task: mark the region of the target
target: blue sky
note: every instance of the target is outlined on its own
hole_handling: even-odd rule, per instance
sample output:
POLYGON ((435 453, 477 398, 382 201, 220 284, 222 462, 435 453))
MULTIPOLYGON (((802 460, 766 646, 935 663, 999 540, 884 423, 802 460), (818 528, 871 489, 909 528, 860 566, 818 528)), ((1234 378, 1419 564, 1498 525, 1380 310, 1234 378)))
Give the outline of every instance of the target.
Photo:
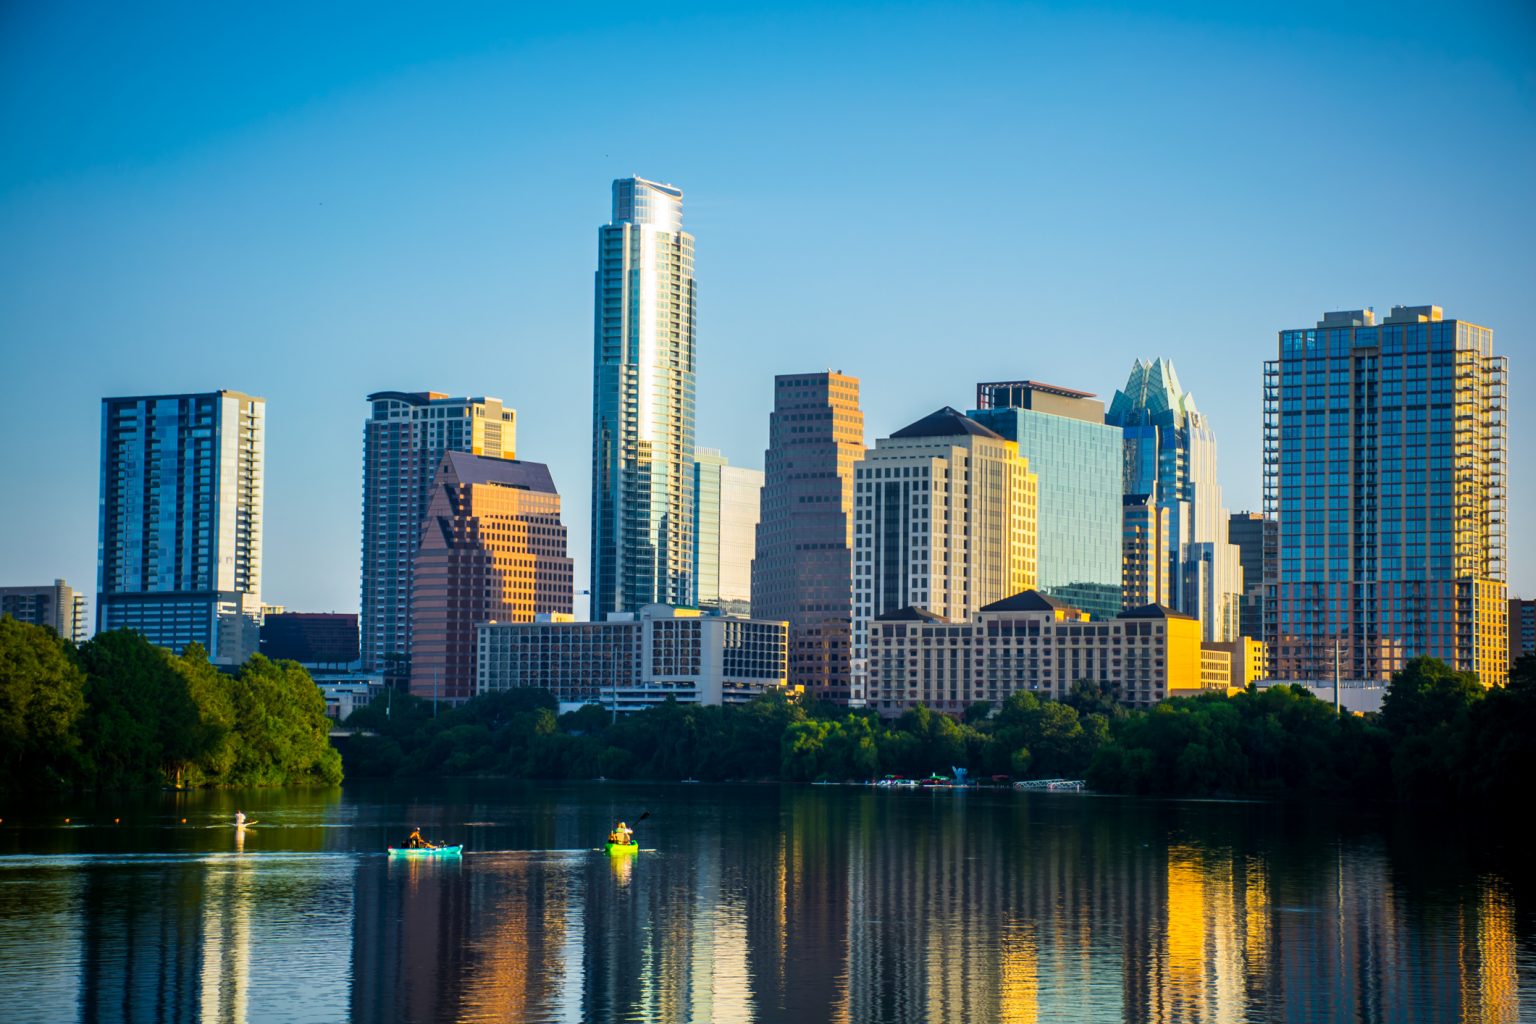
MULTIPOLYGON (((1430 303, 1493 328, 1518 396, 1536 351, 1536 16, 1528 4, 1018 4, 478 6, 417 10, 372 4, 88 6, 49 2, 0 5, 0 585, 65 578, 94 592, 100 397, 234 387, 268 399, 265 600, 308 611, 357 608, 363 396, 379 388, 497 395, 519 410, 519 456, 549 463, 563 495, 578 581, 587 578, 592 272, 612 177, 636 173, 682 186, 700 280, 698 442, 760 468, 774 373, 833 367, 862 377, 870 441, 944 404, 969 407, 976 380, 1030 377, 1111 395, 1136 357, 1169 356, 1217 431, 1228 506, 1259 506, 1260 371, 1280 329, 1309 325, 1326 309, 1430 303)), ((1518 404, 1511 414, 1511 590, 1536 596, 1536 549, 1521 526, 1536 509, 1536 419, 1518 404)))

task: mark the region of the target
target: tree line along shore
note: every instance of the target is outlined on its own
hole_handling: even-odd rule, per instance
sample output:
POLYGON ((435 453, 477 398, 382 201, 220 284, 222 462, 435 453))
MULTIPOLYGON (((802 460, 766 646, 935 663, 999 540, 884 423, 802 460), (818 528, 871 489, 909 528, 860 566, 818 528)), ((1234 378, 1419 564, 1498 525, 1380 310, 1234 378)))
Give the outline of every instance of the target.
POLYGON ((964 767, 974 778, 1083 778, 1098 792, 1162 796, 1386 799, 1490 805, 1515 798, 1536 768, 1536 657, 1518 660, 1506 686, 1491 689, 1431 658, 1415 658, 1391 680, 1379 714, 1342 714, 1301 687, 1283 686, 1168 700, 1147 711, 1126 709, 1110 694, 1084 681, 1059 702, 1019 692, 997 706, 974 704, 960 720, 919 707, 889 721, 868 712, 771 693, 738 707, 667 703, 621 718, 595 705, 564 714, 545 690, 487 693, 454 708, 395 694, 352 713, 338 753, 319 691, 301 665, 254 656, 235 673, 220 672, 196 644, 177 656, 128 631, 106 632, 77 647, 46 629, 0 618, 0 795, 129 787, 324 784, 356 779, 504 776, 534 779, 866 781, 892 775, 919 778, 964 767))

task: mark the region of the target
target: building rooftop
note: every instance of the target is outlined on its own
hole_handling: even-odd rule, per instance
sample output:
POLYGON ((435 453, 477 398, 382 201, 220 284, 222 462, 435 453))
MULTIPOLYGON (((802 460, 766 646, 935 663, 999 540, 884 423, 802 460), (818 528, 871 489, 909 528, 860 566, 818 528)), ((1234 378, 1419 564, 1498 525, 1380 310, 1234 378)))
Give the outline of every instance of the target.
POLYGON ((1012 611, 1024 612, 1033 611, 1059 611, 1080 612, 1075 607, 1035 590, 1027 590, 984 606, 980 609, 982 613, 1012 611))
POLYGON ((907 606, 902 608, 886 612, 876 616, 874 621, 911 621, 946 622, 942 617, 925 609, 912 606, 907 606))
POLYGON ((934 437, 948 437, 970 435, 1005 440, 1002 436, 951 407, 947 406, 889 435, 892 439, 934 437))
POLYGON ((460 484, 483 484, 505 486, 554 494, 558 493, 547 465, 534 462, 496 458, 449 450, 443 457, 460 484))
POLYGON ((1151 604, 1124 611, 1117 617, 1123 619, 1173 619, 1194 620, 1195 617, 1182 612, 1176 611, 1160 604, 1151 604))

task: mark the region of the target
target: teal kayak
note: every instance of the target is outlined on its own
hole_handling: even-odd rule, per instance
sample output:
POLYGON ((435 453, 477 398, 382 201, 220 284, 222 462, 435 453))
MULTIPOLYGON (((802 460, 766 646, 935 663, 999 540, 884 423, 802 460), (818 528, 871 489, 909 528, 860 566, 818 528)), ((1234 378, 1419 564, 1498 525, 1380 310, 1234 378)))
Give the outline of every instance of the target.
POLYGON ((422 858, 443 857, 459 857, 463 849, 462 843, 461 845, 442 846, 434 848, 402 848, 388 847, 390 857, 422 858))

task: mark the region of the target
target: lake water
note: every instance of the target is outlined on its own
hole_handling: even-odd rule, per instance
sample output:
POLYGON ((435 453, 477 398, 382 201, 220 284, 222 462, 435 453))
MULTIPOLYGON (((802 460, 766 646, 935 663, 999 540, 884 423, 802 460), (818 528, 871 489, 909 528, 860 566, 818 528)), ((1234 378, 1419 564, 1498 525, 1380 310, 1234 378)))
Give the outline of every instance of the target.
POLYGON ((1000 791, 885 791, 870 788, 473 782, 427 785, 348 785, 344 790, 221 792, 7 813, 0 825, 0 986, 8 1020, 297 1021, 945 1021, 1512 1021, 1536 1018, 1536 906, 1519 850, 1505 853, 1460 825, 1429 830, 1360 815, 1238 803, 1166 802, 1000 791), (466 846, 461 862, 391 862, 382 851, 412 828, 466 846), (634 823, 645 808, 640 854, 615 860, 595 850, 615 817, 634 823), (241 840, 226 824, 238 806, 259 823, 241 840))

